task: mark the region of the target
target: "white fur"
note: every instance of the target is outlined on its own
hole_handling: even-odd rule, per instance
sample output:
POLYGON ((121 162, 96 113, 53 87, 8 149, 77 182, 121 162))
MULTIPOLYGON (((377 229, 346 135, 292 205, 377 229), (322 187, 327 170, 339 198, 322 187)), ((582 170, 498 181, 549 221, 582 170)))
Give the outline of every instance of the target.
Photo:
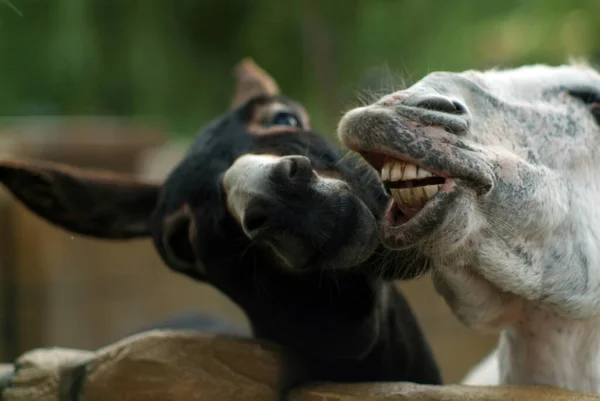
POLYGON ((468 385, 489 386, 498 385, 500 376, 499 365, 497 350, 494 350, 468 373, 468 375, 462 380, 462 384, 468 385))
MULTIPOLYGON (((413 240, 413 245, 432 261, 434 283, 459 320, 475 329, 501 332, 497 350, 473 370, 464 381, 470 384, 499 384, 547 385, 600 394, 600 123, 593 118, 589 106, 567 92, 587 88, 600 94, 600 73, 583 65, 553 67, 538 65, 508 70, 470 71, 462 73, 433 72, 408 89, 387 96, 374 104, 349 112, 340 122, 338 133, 342 142, 352 149, 364 151, 379 147, 401 152, 418 161, 419 145, 428 144, 428 159, 422 158, 420 162, 431 163, 432 157, 450 161, 445 164, 460 172, 461 163, 477 176, 494 183, 489 193, 478 195, 470 184, 469 178, 457 177, 459 195, 435 230, 413 240), (453 135, 439 128, 415 124, 415 120, 433 115, 433 111, 420 107, 419 100, 430 96, 442 96, 462 102, 467 114, 447 117, 468 122, 468 130, 453 135)), ((389 227, 388 238, 403 232, 401 227, 389 227)))
POLYGON ((238 221, 244 230, 246 230, 242 223, 246 209, 250 201, 258 195, 269 195, 273 192, 269 176, 273 168, 281 158, 273 155, 262 155, 246 154, 236 160, 230 168, 225 173, 223 179, 223 186, 227 195, 227 205, 234 218, 238 221))
MULTIPOLYGON (((276 193, 276 189, 270 177, 273 170, 284 157, 280 156, 265 154, 245 154, 236 160, 233 164, 225 173, 223 179, 223 186, 227 195, 227 205, 234 218, 241 224, 242 228, 246 231, 246 227, 242 224, 248 204, 254 199, 261 196, 272 196, 276 193)), ((323 193, 335 193, 347 187, 347 184, 341 180, 327 177, 322 177, 314 171, 315 177, 315 187, 323 193)))

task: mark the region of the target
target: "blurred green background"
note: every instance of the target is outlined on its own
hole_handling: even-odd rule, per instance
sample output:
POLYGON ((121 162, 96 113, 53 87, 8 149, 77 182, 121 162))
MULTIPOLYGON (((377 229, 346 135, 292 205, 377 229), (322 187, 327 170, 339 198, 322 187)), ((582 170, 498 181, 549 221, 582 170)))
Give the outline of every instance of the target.
POLYGON ((232 85, 231 68, 241 57, 250 56, 275 76, 284 92, 306 104, 321 132, 331 134, 342 111, 356 104, 357 91, 374 86, 391 86, 387 74, 411 82, 432 70, 459 70, 535 62, 562 63, 572 56, 584 56, 592 61, 600 58, 600 0, 505 0, 499 1, 369 0, 0 0, 0 74, 3 80, 0 95, 0 116, 38 115, 103 115, 132 117, 152 121, 175 135, 191 135, 204 123, 227 108, 232 85))

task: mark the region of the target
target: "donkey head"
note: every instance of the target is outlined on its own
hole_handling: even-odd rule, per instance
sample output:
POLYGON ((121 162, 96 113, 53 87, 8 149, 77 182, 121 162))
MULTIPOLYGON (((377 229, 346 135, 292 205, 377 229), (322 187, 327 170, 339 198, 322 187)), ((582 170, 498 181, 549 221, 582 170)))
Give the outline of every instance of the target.
POLYGON ((600 153, 598 149, 600 134, 600 74, 586 65, 545 66, 537 65, 508 70, 468 71, 461 73, 437 72, 428 75, 411 87, 385 96, 373 104, 349 111, 339 123, 339 137, 344 144, 361 154, 378 170, 393 198, 382 224, 384 241, 391 249, 416 249, 432 261, 438 288, 462 320, 476 326, 499 327, 523 318, 529 302, 551 307, 563 314, 578 318, 596 316, 600 302, 600 276, 596 268, 600 263, 600 215, 597 204, 600 199, 600 153))
MULTIPOLYGON (((0 178, 3 184, 34 213, 71 232, 102 238, 122 239, 151 236, 164 262, 174 270, 212 284, 228 295, 250 314, 268 311, 275 316, 273 305, 281 308, 281 317, 291 313, 285 304, 315 307, 295 310, 303 316, 296 319, 322 320, 323 331, 336 322, 329 323, 326 309, 338 307, 331 294, 346 286, 360 286, 352 296, 360 300, 362 290, 371 293, 375 290, 363 279, 356 280, 358 270, 351 269, 372 258, 379 245, 377 223, 382 216, 388 198, 375 173, 368 165, 351 158, 345 158, 327 141, 313 132, 307 114, 301 105, 279 94, 276 82, 250 60, 245 60, 235 68, 237 86, 230 110, 205 127, 185 156, 161 185, 142 183, 134 179, 116 175, 74 169, 66 166, 39 162, 7 161, 0 164, 0 178), (319 308, 325 301, 327 308, 319 308)), ((371 294, 368 301, 358 302, 358 307, 343 306, 357 315, 368 312, 375 301, 371 294)), ((330 333, 344 328, 338 324, 330 333)))
POLYGON ((342 162, 341 154, 327 141, 312 131, 309 118, 302 106, 280 94, 274 81, 253 62, 246 60, 235 69, 238 81, 231 110, 214 121, 205 128, 181 163, 174 169, 165 182, 151 220, 152 233, 156 245, 165 262, 175 269, 202 278, 224 273, 228 266, 239 265, 240 255, 246 255, 245 259, 272 265, 289 272, 299 272, 306 269, 337 269, 356 266, 372 254, 377 244, 377 223, 385 197, 376 177, 365 168, 357 175, 353 161, 342 162), (364 187, 377 187, 369 193, 364 187))

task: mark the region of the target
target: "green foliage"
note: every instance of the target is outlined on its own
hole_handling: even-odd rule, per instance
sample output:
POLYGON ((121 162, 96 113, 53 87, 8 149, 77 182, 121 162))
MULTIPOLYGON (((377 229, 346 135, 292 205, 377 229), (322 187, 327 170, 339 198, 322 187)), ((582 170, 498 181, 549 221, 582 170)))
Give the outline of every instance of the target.
POLYGON ((357 104, 359 86, 369 69, 379 66, 400 77, 408 84, 432 70, 457 70, 538 62, 563 63, 571 56, 582 56, 595 61, 600 55, 600 0, 458 1, 424 0, 138 0, 0 0, 0 75, 3 79, 0 94, 0 115, 58 114, 63 115, 112 115, 153 119, 170 131, 190 135, 228 106, 233 85, 230 68, 243 57, 250 56, 275 76, 284 92, 306 104, 321 131, 331 134, 342 111, 357 104))

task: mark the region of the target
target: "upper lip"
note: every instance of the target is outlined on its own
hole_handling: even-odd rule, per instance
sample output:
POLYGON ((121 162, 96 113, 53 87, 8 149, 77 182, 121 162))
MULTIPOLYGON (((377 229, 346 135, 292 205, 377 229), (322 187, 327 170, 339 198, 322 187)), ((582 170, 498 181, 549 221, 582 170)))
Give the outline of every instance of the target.
MULTIPOLYGON (((478 195, 482 196, 490 192, 493 186, 493 174, 491 166, 486 162, 479 151, 467 145, 459 139, 445 141, 432 139, 413 130, 409 130, 402 122, 402 120, 390 115, 392 110, 387 113, 377 113, 378 119, 386 119, 385 115, 389 115, 389 119, 383 122, 375 120, 374 128, 368 129, 372 133, 366 142, 355 135, 354 127, 351 132, 341 132, 342 141, 351 150, 357 152, 373 165, 373 155, 378 155, 414 164, 440 177, 462 179, 476 191, 478 195), (398 139, 409 136, 407 140, 403 141, 398 139)), ((445 132, 442 127, 438 128, 450 137, 454 134, 445 132)), ((375 169, 382 166, 375 165, 375 169)))

